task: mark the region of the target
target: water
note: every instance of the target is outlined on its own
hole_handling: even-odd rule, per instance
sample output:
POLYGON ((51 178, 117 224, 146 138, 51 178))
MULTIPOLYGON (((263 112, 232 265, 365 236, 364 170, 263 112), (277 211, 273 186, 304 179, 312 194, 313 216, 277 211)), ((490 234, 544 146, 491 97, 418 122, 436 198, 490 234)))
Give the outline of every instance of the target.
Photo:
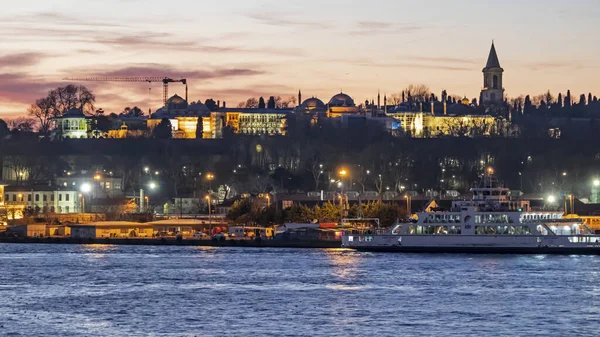
POLYGON ((84 245, 30 245, 0 244, 0 336, 363 336, 466 336, 592 336, 600 334, 600 257, 586 256, 414 255, 361 253, 345 250, 325 250, 132 246, 84 245))

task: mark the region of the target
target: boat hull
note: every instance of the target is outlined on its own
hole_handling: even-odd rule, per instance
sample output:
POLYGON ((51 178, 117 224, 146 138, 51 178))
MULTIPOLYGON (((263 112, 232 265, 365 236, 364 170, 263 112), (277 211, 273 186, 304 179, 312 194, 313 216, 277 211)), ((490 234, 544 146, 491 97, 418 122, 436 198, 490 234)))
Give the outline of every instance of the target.
POLYGON ((600 247, 466 247, 468 246, 459 247, 407 246, 361 246, 357 247, 344 247, 360 251, 398 253, 419 253, 442 254, 542 254, 565 255, 600 255, 600 247))

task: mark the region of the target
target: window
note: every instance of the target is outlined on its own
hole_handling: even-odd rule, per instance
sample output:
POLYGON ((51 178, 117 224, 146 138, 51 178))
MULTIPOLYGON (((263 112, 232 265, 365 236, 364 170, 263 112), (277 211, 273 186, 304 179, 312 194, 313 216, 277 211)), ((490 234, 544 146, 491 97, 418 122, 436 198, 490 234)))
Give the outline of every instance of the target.
POLYGON ((62 201, 62 194, 57 195, 59 196, 59 199, 57 200, 62 201))
POLYGON ((51 196, 51 200, 52 202, 55 201, 55 197, 53 193, 51 196))
POLYGON ((43 201, 46 202, 47 200, 47 196, 45 193, 43 196, 43 201))
POLYGON ((28 200, 29 202, 33 200, 32 199, 31 194, 28 194, 28 200))
POLYGON ((493 89, 498 89, 499 81, 499 79, 497 75, 494 75, 493 78, 493 89))
POLYGON ((69 206, 66 206, 65 209, 65 213, 69 213, 69 206))
POLYGON ((40 200, 39 196, 40 198, 39 194, 36 194, 35 197, 35 201, 37 202, 41 201, 40 200))
POLYGON ((13 196, 12 200, 13 198, 13 202, 17 201, 17 195, 15 194, 13 194, 12 198, 13 196))
POLYGON ((65 194, 65 200, 68 201, 69 201, 70 195, 71 194, 65 194))

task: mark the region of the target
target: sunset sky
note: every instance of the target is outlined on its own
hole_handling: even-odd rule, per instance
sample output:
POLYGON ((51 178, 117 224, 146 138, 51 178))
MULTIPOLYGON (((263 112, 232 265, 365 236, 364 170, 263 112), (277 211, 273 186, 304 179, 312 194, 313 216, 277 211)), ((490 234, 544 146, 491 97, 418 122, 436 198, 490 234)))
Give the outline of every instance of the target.
MULTIPOLYGON (((411 83, 425 83, 437 94, 444 88, 451 94, 478 98, 482 83, 482 73, 493 38, 504 73, 506 95, 537 94, 549 89, 556 94, 570 89, 574 95, 591 92, 600 96, 600 2, 596 0, 559 1, 555 0, 514 0, 492 1, 468 0, 423 0, 415 1, 393 0, 354 1, 328 0, 249 1, 233 0, 208 1, 110 0, 28 0, 12 2, 0 12, 0 117, 23 114, 28 106, 51 89, 69 83, 61 80, 64 76, 166 76, 187 78, 190 86, 190 101, 214 98, 234 106, 249 97, 277 95, 293 96, 301 89, 304 97, 316 96, 327 102, 332 95, 342 90, 359 102, 376 96, 378 90, 389 95, 398 92, 411 83)), ((145 111, 161 107, 161 83, 153 84, 151 98, 146 83, 83 83, 97 95, 96 106, 110 112, 120 112, 124 107, 137 105, 145 111)), ((170 93, 184 95, 183 86, 175 83, 170 86, 170 93)))

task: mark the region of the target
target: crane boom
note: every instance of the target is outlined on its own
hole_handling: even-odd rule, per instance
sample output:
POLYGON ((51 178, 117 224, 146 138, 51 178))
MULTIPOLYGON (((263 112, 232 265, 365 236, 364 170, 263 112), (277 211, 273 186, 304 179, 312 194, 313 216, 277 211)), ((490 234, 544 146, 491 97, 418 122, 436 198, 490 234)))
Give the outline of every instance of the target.
POLYGON ((185 91, 186 89, 185 98, 188 102, 188 94, 187 79, 174 79, 167 77, 136 77, 118 76, 116 77, 66 77, 62 79, 68 81, 93 82, 146 82, 150 83, 155 82, 163 82, 163 104, 167 105, 166 104, 168 97, 168 83, 180 82, 185 85, 185 91))

